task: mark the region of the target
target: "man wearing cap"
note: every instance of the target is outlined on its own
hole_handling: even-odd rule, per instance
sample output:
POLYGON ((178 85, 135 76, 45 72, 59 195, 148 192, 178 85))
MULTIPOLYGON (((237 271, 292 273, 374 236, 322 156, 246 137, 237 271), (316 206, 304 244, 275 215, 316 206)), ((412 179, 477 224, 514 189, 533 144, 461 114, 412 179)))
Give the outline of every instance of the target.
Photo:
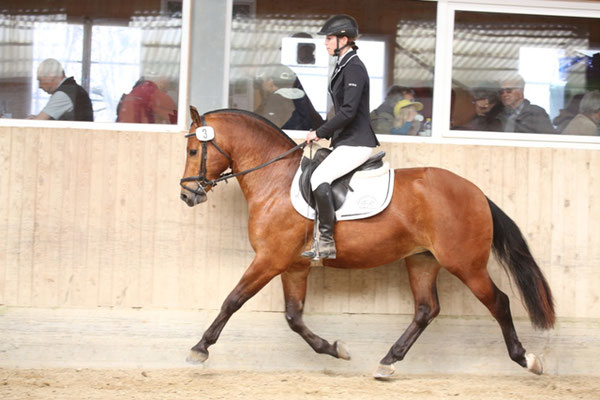
POLYGON ((499 92, 501 100, 504 106, 504 110, 498 115, 503 124, 505 132, 532 133, 545 133, 552 134, 556 133, 554 128, 546 111, 542 108, 536 105, 531 104, 530 101, 524 98, 524 89, 525 83, 523 79, 519 74, 502 81, 499 92))
POLYGON ((394 107, 394 122, 393 127, 389 133, 391 134, 404 135, 417 135, 420 125, 416 119, 418 113, 423 107, 422 103, 413 101, 406 99, 404 99, 397 102, 394 107))
POLYGON ((259 91, 262 100, 255 112, 269 120, 282 129, 303 130, 315 129, 323 124, 323 120, 311 103, 294 71, 282 64, 267 67, 255 76, 255 88, 259 91))
POLYGON ((90 98, 86 90, 75 82, 73 77, 66 77, 63 69, 60 63, 55 59, 50 58, 41 62, 37 71, 37 76, 40 88, 52 96, 44 108, 39 114, 29 116, 28 119, 49 120, 93 121, 93 110, 90 98))
POLYGON ((456 128, 457 129, 480 131, 493 131, 500 132, 504 130, 502 123, 498 116, 498 114, 502 112, 504 108, 503 104, 499 100, 497 90, 486 87, 480 87, 472 90, 471 94, 473 97, 473 104, 475 115, 472 120, 463 126, 456 128))

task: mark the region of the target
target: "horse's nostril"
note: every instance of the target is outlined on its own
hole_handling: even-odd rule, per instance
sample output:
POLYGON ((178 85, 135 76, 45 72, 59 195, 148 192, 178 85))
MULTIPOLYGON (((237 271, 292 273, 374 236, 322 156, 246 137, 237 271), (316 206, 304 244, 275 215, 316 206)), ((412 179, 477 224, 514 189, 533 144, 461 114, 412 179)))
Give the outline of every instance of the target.
POLYGON ((180 200, 187 201, 188 199, 188 198, 186 194, 185 193, 181 193, 180 198, 182 199, 180 200))

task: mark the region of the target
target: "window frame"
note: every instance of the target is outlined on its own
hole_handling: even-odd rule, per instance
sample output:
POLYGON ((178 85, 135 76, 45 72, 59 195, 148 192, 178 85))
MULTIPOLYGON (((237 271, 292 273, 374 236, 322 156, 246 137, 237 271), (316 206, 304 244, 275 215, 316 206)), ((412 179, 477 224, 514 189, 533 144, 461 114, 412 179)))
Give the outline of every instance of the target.
POLYGON ((529 147, 542 147, 600 149, 600 136, 583 136, 552 134, 517 133, 451 130, 447 121, 450 121, 453 59, 454 25, 456 11, 477 12, 483 12, 588 18, 597 18, 600 23, 600 3, 531 0, 525 5, 516 0, 497 1, 487 0, 439 0, 438 7, 436 42, 436 60, 444 60, 435 63, 433 105, 432 114, 436 116, 432 122, 432 138, 443 143, 529 147))
POLYGON ((155 124, 133 123, 101 122, 65 121, 53 121, 18 119, 6 119, 0 118, 0 127, 29 127, 71 129, 101 130, 120 131, 165 132, 174 132, 178 133, 188 130, 188 104, 190 48, 190 40, 192 9, 192 0, 182 0, 182 26, 181 33, 178 104, 178 118, 176 124, 155 124))

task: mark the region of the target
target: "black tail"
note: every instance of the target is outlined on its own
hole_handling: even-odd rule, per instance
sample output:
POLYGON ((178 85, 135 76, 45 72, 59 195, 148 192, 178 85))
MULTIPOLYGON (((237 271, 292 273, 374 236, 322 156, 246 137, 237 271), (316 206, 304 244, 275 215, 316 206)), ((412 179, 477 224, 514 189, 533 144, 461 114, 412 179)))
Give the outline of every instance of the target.
POLYGON ((532 324, 535 328, 548 329, 554 327, 555 317, 553 299, 550 288, 539 267, 534 259, 522 234, 515 222, 502 211, 498 206, 488 199, 493 221, 493 251, 502 266, 510 273, 518 288, 530 317, 532 324))

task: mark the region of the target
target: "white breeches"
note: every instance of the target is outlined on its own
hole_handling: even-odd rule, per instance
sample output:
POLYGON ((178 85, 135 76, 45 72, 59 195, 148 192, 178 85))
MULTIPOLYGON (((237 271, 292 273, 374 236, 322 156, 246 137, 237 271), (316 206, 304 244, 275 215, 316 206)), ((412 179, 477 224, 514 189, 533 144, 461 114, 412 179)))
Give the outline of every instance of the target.
POLYGON ((366 161, 372 154, 373 147, 357 146, 346 146, 342 145, 335 148, 315 170, 311 178, 311 186, 314 191, 320 184, 325 183, 331 184, 336 179, 356 168, 366 161))

